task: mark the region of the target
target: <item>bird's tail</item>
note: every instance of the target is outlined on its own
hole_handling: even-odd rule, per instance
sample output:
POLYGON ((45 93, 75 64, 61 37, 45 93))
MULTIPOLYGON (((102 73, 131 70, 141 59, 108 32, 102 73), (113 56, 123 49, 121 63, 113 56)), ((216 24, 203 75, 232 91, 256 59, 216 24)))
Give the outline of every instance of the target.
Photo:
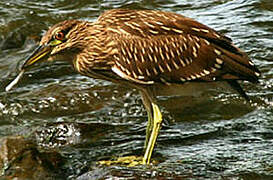
POLYGON ((238 48, 232 45, 232 50, 228 50, 225 48, 219 48, 222 52, 221 58, 223 59, 225 63, 223 69, 224 67, 225 74, 223 74, 222 79, 227 80, 245 80, 249 81, 253 83, 257 83, 261 73, 251 60, 248 58, 247 54, 243 52, 238 48))
POLYGON ((226 48, 228 47, 222 48, 220 48, 221 52, 222 52, 221 57, 224 61, 225 63, 223 67, 224 71, 224 73, 221 77, 222 79, 227 81, 230 86, 235 90, 243 97, 247 100, 249 101, 249 98, 244 91, 240 85, 237 81, 238 80, 245 80, 254 83, 258 83, 258 80, 261 74, 257 67, 254 64, 248 57, 246 53, 243 52, 238 48, 230 44, 229 49, 226 48))

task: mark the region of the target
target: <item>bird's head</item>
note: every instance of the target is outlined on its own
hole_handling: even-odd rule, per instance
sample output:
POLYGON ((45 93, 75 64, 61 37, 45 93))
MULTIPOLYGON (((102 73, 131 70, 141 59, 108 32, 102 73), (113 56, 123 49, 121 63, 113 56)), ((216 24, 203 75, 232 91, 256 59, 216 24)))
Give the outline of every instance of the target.
POLYGON ((38 47, 34 51, 27 59, 24 63, 18 76, 6 87, 6 91, 9 91, 19 80, 27 69, 31 68, 34 64, 48 60, 50 61, 57 60, 64 60, 72 62, 75 58, 76 55, 86 47, 86 43, 88 43, 88 39, 84 37, 89 36, 88 32, 90 31, 88 22, 81 21, 75 20, 68 20, 59 23, 50 28, 45 34, 42 38, 40 42, 38 47))
POLYGON ((77 52, 82 50, 83 42, 83 38, 81 38, 85 36, 85 28, 82 28, 86 25, 82 21, 74 20, 68 20, 59 23, 50 28, 45 34, 42 38, 39 45, 36 49, 27 59, 23 65, 21 69, 24 70, 28 69, 37 63, 47 60, 51 61, 56 60, 72 60, 77 53, 77 52))

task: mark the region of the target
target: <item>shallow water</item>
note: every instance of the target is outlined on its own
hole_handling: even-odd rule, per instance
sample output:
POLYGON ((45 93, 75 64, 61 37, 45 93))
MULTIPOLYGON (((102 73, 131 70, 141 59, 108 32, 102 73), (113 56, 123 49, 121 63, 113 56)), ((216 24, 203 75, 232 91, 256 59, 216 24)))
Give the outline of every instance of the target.
POLYGON ((173 178, 231 178, 240 177, 244 179, 255 178, 272 178, 273 174, 273 45, 272 37, 273 33, 273 0, 223 0, 219 1, 205 0, 165 1, 161 0, 153 1, 86 1, 82 0, 74 2, 57 0, 51 1, 36 1, 18 0, 12 2, 5 0, 0 2, 0 137, 19 134, 33 136, 34 141, 42 148, 49 150, 57 150, 66 161, 60 168, 60 172, 67 178, 76 178, 83 179, 87 177, 99 178, 130 177, 139 178, 158 177, 173 178), (67 19, 80 19, 93 21, 105 10, 114 8, 153 9, 175 12, 195 19, 231 37, 236 45, 248 53, 251 58, 263 74, 259 84, 244 83, 243 87, 253 101, 249 105, 237 93, 221 88, 209 89, 197 96, 159 97, 159 103, 162 108, 166 122, 160 134, 154 156, 160 163, 149 168, 141 167, 129 168, 116 166, 108 167, 98 167, 95 162, 109 157, 141 154, 145 137, 146 113, 137 91, 130 88, 104 81, 87 78, 76 74, 70 66, 62 63, 42 64, 27 72, 16 88, 9 92, 5 92, 4 88, 18 74, 18 68, 32 51, 47 28, 60 21, 67 19))

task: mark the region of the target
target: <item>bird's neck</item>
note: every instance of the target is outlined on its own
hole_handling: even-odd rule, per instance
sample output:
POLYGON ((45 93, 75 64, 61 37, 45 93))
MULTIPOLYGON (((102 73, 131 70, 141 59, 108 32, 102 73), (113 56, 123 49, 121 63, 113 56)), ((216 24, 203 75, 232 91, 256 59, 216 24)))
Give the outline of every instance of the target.
POLYGON ((87 74, 91 72, 91 71, 104 70, 110 70, 112 66, 113 62, 113 56, 118 53, 117 46, 117 45, 111 36, 109 36, 105 30, 105 27, 102 25, 94 23, 90 23, 87 27, 85 33, 86 33, 84 37, 84 46, 85 48, 79 53, 77 55, 73 63, 74 64, 74 68, 79 72, 83 74, 87 74))

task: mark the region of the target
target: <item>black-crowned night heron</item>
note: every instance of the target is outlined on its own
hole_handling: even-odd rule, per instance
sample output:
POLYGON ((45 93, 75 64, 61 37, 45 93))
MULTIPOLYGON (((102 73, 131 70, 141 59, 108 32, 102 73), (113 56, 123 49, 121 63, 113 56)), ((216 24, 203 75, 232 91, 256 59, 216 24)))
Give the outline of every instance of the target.
POLYGON ((68 20, 59 23, 50 28, 42 38, 39 46, 35 51, 27 60, 22 67, 21 72, 18 76, 5 90, 9 90, 20 78, 25 70, 29 69, 34 64, 43 60, 62 60, 70 62, 76 71, 83 75, 95 78, 105 79, 113 82, 129 84, 139 89, 141 93, 144 105, 148 114, 148 123, 146 133, 145 149, 146 149, 143 159, 143 164, 149 164, 155 144, 162 122, 162 116, 150 87, 159 84, 169 85, 195 81, 199 82, 226 81, 245 98, 249 99, 236 80, 245 80, 256 83, 260 73, 246 54, 232 44, 231 39, 204 25, 194 20, 175 13, 157 11, 153 10, 127 10, 117 9, 108 11, 101 15, 96 22, 89 22, 77 20, 68 20))

